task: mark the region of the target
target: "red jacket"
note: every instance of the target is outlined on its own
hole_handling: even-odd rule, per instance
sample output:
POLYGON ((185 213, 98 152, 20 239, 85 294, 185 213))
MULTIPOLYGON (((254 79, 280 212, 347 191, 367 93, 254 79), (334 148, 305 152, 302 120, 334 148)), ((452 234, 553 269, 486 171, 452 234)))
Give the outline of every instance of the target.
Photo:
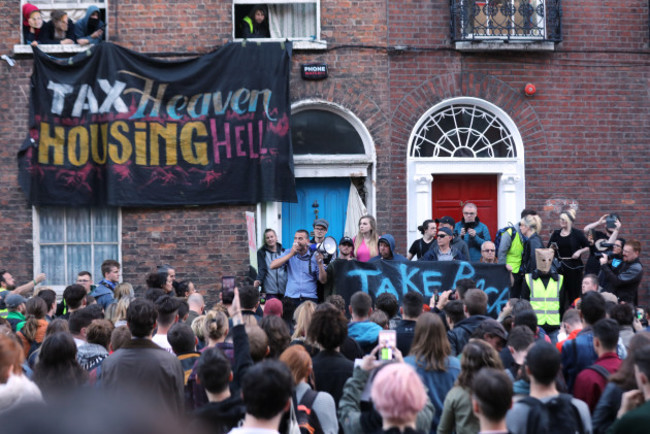
MULTIPOLYGON (((577 375, 573 391, 574 397, 583 401, 588 404, 591 412, 593 412, 607 383, 607 379, 593 369, 585 368, 577 375)), ((611 374, 618 370, 622 362, 618 355, 614 352, 609 352, 604 354, 596 360, 595 364, 603 367, 611 374)))
POLYGON ((565 342, 574 339, 577 335, 582 329, 575 329, 569 334, 565 340, 557 342, 556 345, 558 351, 562 352, 562 347, 564 343, 565 342))

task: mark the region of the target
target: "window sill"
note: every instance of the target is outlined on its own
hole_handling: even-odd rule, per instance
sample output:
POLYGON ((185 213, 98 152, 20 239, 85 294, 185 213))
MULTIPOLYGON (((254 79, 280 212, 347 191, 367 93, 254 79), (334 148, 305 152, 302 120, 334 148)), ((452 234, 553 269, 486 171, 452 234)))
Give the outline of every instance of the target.
MULTIPOLYGON (((294 50, 327 50, 327 41, 323 40, 301 39, 289 40, 292 42, 294 50)), ((281 42, 287 39, 273 38, 256 38, 246 40, 251 43, 277 42, 281 42)), ((245 41, 245 39, 240 38, 236 38, 232 40, 235 42, 241 42, 245 41)))
MULTIPOLYGON (((87 50, 89 46, 84 46, 73 44, 68 45, 66 44, 62 45, 58 44, 39 44, 38 46, 43 52, 48 53, 77 53, 82 52, 87 50)), ((16 44, 13 48, 13 54, 33 54, 32 46, 24 44, 16 44)))
POLYGON ((548 52, 555 51, 555 43, 550 41, 515 41, 511 40, 507 41, 501 40, 490 40, 488 41, 465 41, 455 42, 455 49, 462 52, 479 52, 502 51, 518 51, 541 52, 548 52))

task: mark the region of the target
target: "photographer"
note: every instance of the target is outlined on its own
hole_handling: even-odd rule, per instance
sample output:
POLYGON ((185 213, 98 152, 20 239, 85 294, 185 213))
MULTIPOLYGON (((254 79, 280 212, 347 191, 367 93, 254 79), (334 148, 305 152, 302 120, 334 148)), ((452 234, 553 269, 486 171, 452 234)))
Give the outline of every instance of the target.
POLYGON ((621 302, 638 304, 638 288, 643 276, 643 268, 639 258, 641 251, 641 245, 639 241, 633 239, 628 241, 623 249, 623 262, 617 275, 609 263, 609 259, 605 254, 600 258, 601 270, 600 275, 604 277, 607 284, 606 290, 615 294, 621 302))
POLYGON ((604 214, 598 221, 589 224, 584 227, 584 232, 589 242, 589 256, 584 269, 584 274, 598 274, 600 270, 600 266, 599 259, 602 253, 608 251, 607 255, 611 257, 611 249, 619 234, 621 226, 620 217, 616 214, 604 214), (596 230, 597 226, 605 225, 606 233, 596 230))
POLYGON ((477 214, 477 206, 472 203, 466 203, 463 209, 463 219, 455 225, 455 231, 467 244, 469 248, 470 262, 479 262, 481 257, 481 245, 486 241, 492 241, 487 226, 478 219, 477 214))

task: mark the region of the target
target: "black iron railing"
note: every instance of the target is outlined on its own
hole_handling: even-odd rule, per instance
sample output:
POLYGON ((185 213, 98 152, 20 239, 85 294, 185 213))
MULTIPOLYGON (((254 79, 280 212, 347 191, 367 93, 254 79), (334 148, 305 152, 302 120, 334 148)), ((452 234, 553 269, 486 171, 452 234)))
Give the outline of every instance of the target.
POLYGON ((510 41, 561 41, 561 0, 450 0, 451 10, 451 31, 453 41, 505 40, 510 41))

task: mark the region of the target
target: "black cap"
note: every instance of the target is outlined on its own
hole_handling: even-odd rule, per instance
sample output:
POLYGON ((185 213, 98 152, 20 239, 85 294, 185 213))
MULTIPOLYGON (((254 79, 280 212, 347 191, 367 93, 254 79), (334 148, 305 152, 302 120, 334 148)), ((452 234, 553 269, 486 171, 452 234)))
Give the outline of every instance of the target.
POLYGON ((350 237, 346 236, 343 236, 340 241, 338 245, 349 244, 353 246, 354 246, 354 242, 353 241, 350 237))
POLYGON ((448 216, 443 216, 442 218, 434 220, 437 222, 435 223, 441 223, 448 224, 454 227, 455 223, 454 219, 448 216))

